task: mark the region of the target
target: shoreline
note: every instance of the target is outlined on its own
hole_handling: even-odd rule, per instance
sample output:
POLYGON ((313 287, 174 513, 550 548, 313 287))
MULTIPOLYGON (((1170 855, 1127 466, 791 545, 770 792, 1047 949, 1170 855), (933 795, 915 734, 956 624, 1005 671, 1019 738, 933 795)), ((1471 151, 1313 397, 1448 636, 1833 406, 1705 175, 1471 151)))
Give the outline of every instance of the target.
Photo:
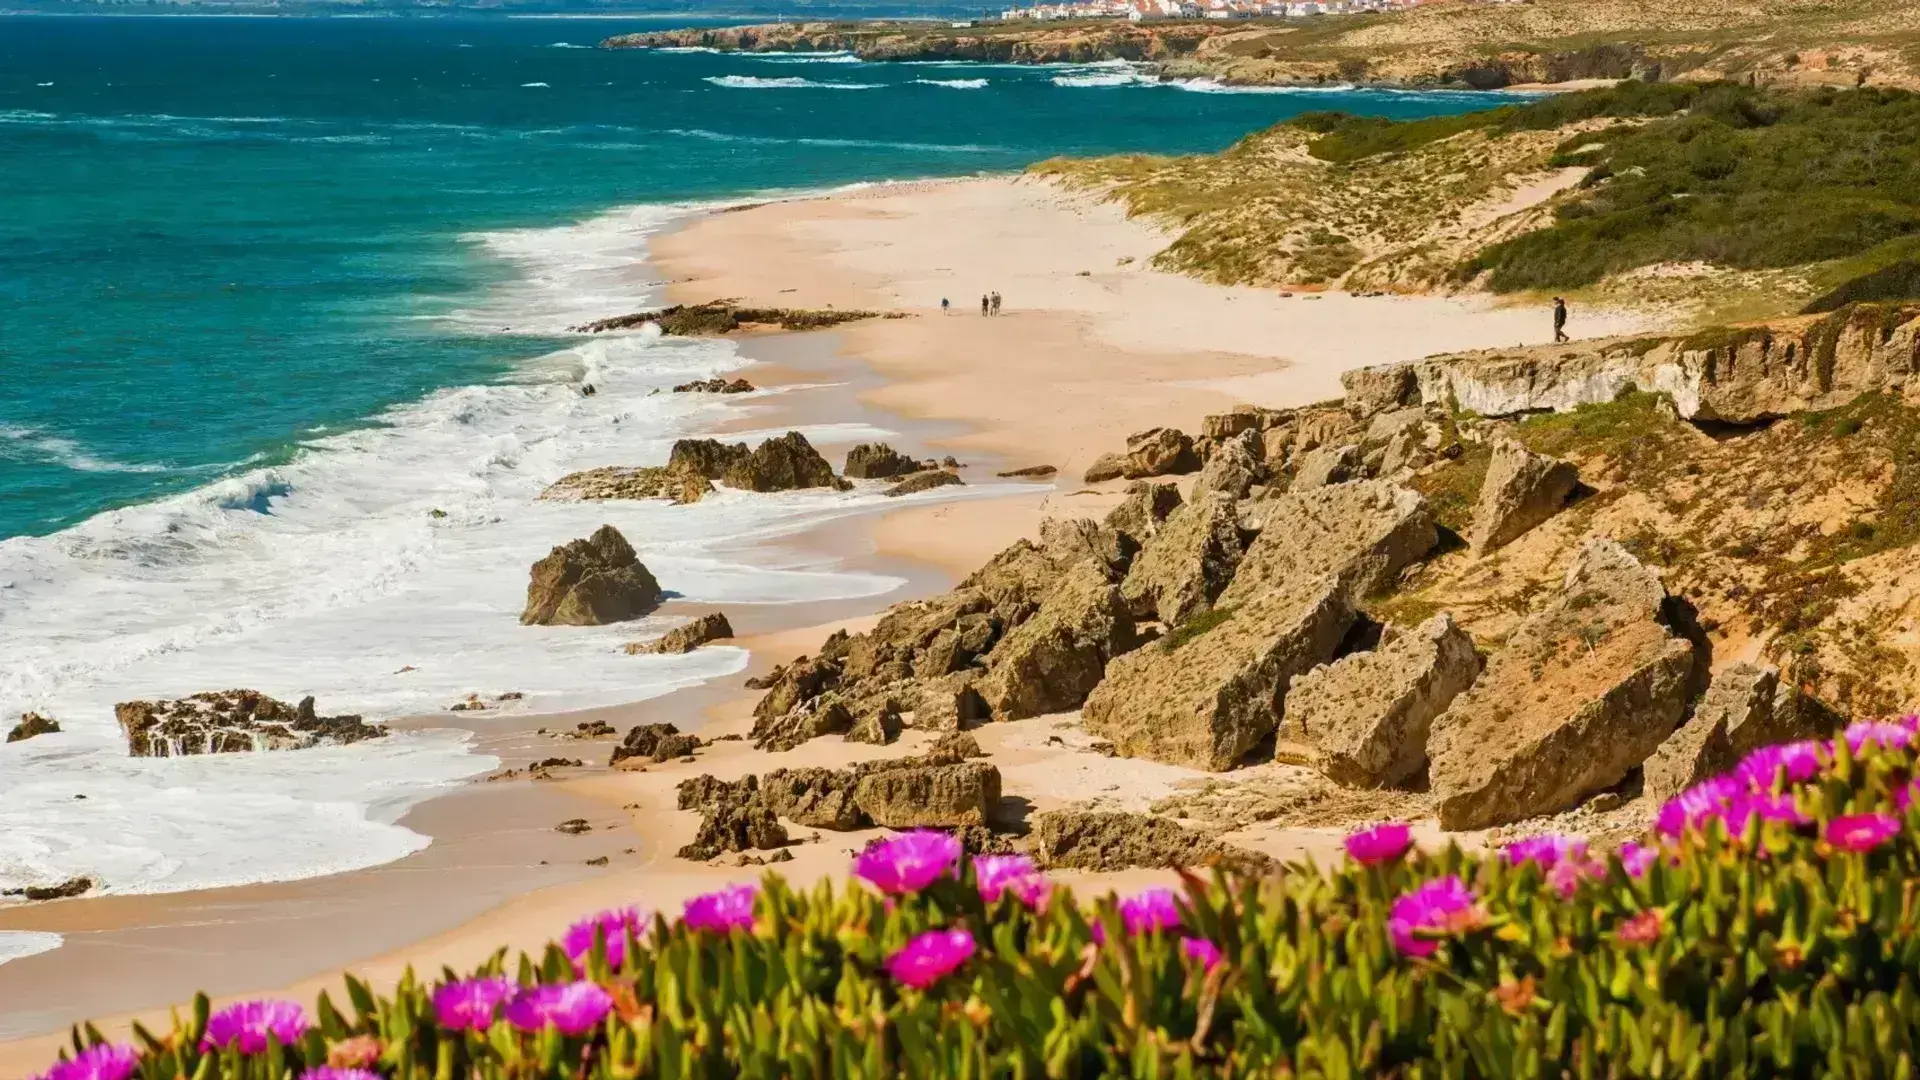
MULTIPOLYGON (((822 379, 803 357, 756 357, 749 376, 791 389, 728 415, 725 431, 795 425, 816 391, 855 413, 884 415, 902 447, 950 451, 970 462, 968 484, 991 480, 988 454, 1012 467, 1048 463, 1062 470, 1057 480, 995 498, 960 498, 840 516, 782 536, 779 542, 863 565, 918 566, 896 590, 804 614, 786 604, 790 619, 739 625, 751 674, 786 661, 838 627, 863 628, 885 604, 934 591, 968 572, 1050 514, 1101 511, 1115 493, 1082 491, 1076 475, 1094 456, 1118 448, 1128 432, 1158 423, 1186 427, 1237 402, 1296 405, 1327 397, 1341 369, 1453 348, 1525 340, 1526 315, 1491 305, 1429 298, 1282 298, 1263 290, 1221 288, 1144 268, 1162 236, 1111 207, 1015 176, 876 185, 700 213, 651 238, 648 263, 673 303, 727 297, 779 306, 855 306, 908 311, 910 318, 851 324, 820 334, 744 339, 742 351, 814 350, 811 360, 839 362, 843 377, 822 379), (940 314, 937 297, 957 293, 962 280, 1006 293, 1006 315, 940 314)), ((928 737, 911 731, 885 749, 823 739, 775 756, 733 741, 710 745, 693 764, 669 763, 640 772, 595 771, 544 785, 519 783, 594 804, 592 844, 620 851, 623 863, 570 881, 518 882, 489 907, 451 917, 384 947, 351 948, 329 939, 308 953, 308 971, 278 979, 237 973, 228 994, 275 985, 306 998, 347 969, 381 984, 409 965, 473 964, 503 945, 533 948, 594 907, 642 900, 661 912, 715 885, 758 877, 760 869, 682 863, 671 854, 697 823, 672 807, 672 784, 706 771, 726 778, 777 765, 833 764, 913 753, 928 737)), ((1040 810, 1086 799, 1138 809, 1205 773, 1090 753, 1070 717, 1052 716, 976 729, 1011 794, 1040 810)), ((747 728, 753 695, 722 678, 644 702, 591 711, 621 726, 668 717, 708 736, 747 728)), ((95 912, 161 907, 165 897, 110 897, 0 910, 0 925, 30 929, 54 920, 83 924, 95 912)), ((839 875, 870 829, 796 844, 782 873, 798 882, 839 875)), ((1338 848, 1338 830, 1253 828, 1235 842, 1282 857, 1319 856, 1338 848)), ((62 1037, 43 1034, 0 1041, 0 1078, 42 1068, 62 1037)), ((185 995, 150 982, 122 1009, 87 1007, 107 1031, 185 995)), ((70 978, 57 950, 0 966, 0 985, 70 978)), ((370 870, 285 884, 292 891, 347 888, 431 854, 454 854, 437 836, 423 854, 370 870)), ((1166 877, 1165 871, 1061 876, 1068 883, 1117 887, 1166 877)), ((589 713, 501 714, 522 729, 589 713)), ((194 895, 204 914, 234 901, 237 889, 194 895)), ((261 970, 244 951, 230 958, 236 972, 261 970)), ((420 803, 420 815, 474 788, 420 803)), ((578 845, 549 831, 537 839, 550 846, 578 845)), ((174 931, 152 926, 157 944, 174 931)))

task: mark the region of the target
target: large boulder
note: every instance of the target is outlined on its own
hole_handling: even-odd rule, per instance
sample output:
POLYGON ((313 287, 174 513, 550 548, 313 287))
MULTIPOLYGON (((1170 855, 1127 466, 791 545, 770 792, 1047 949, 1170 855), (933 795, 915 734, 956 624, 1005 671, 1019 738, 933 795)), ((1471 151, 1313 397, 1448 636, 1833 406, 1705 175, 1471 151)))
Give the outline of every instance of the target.
POLYGON ((896 829, 984 825, 992 818, 1001 797, 1001 777, 997 767, 975 761, 949 765, 930 765, 910 760, 862 770, 855 788, 854 800, 863 814, 876 825, 896 829))
POLYGON ((759 737, 763 724, 770 723, 802 703, 813 699, 838 685, 841 677, 843 660, 835 660, 824 656, 816 658, 802 656, 776 669, 758 682, 758 688, 766 691, 754 707, 754 735, 759 737))
POLYGON ((1176 429, 1155 428, 1128 436, 1124 475, 1131 479, 1190 473, 1200 468, 1201 463, 1194 451, 1192 438, 1176 429))
POLYGON ((642 617, 660 604, 662 598, 660 586, 619 531, 606 524, 588 538, 558 546, 532 566, 526 606, 519 621, 524 625, 598 625, 642 617))
POLYGON ((1023 537, 1000 552, 961 583, 963 588, 972 589, 986 598, 991 609, 1007 628, 1016 625, 1032 615, 1059 579, 1058 566, 1041 550, 1023 537))
POLYGON ((1039 530, 1042 550, 1049 559, 1062 568, 1070 568, 1090 558, 1100 565, 1112 580, 1118 581, 1125 575, 1139 546, 1133 537, 1112 527, 1087 518, 1049 518, 1042 520, 1039 530))
POLYGON ((750 733, 757 749, 775 752, 789 751, 814 738, 830 734, 844 734, 853 728, 854 716, 834 693, 800 702, 787 711, 763 720, 757 719, 750 733))
POLYGON ((592 501, 666 498, 679 505, 696 503, 713 490, 712 483, 703 473, 683 463, 661 467, 604 467, 568 474, 541 491, 539 499, 550 501, 592 501))
POLYGON ((670 630, 660 638, 645 642, 627 644, 625 651, 630 655, 656 654, 669 655, 690 653, 703 644, 733 637, 733 630, 724 613, 710 612, 697 617, 688 623, 670 630))
POLYGON ((697 736, 681 733, 675 725, 670 723, 651 723, 632 727, 621 744, 612 750, 608 765, 613 766, 630 759, 648 762, 662 762, 688 756, 703 744, 697 736))
POLYGON ((1141 480, 1129 484, 1125 499, 1108 513, 1102 524, 1133 540, 1135 547, 1142 546, 1155 535, 1182 502, 1177 486, 1171 482, 1156 482, 1141 480))
POLYGON ((721 478, 730 489, 759 492, 768 492, 814 488, 847 489, 850 485, 834 475, 832 467, 798 431, 789 431, 786 435, 764 441, 748 455, 729 464, 721 478))
POLYGON ((1836 723, 1833 714, 1792 687, 1780 684, 1778 669, 1737 662, 1717 674, 1695 707, 1692 717, 1661 744, 1643 765, 1643 795, 1657 805, 1704 780, 1730 770, 1747 754, 1758 747, 1823 736, 1836 723))
POLYGON ((945 469, 930 469, 913 473, 887 488, 882 494, 887 497, 900 497, 946 486, 958 486, 964 483, 956 473, 945 469))
POLYGON ((252 689, 200 693, 176 700, 136 701, 115 704, 115 716, 127 738, 130 757, 172 757, 202 754, 303 749, 322 744, 348 744, 386 735, 385 727, 365 724, 359 715, 317 716, 311 696, 292 706, 252 689))
POLYGON ((1364 455, 1360 446, 1353 443, 1335 446, 1323 446, 1302 455, 1297 463, 1290 490, 1301 491, 1342 483, 1359 478, 1363 472, 1364 455))
POLYGON ((667 469, 697 474, 711 480, 721 479, 730 468, 749 459, 752 451, 743 443, 726 444, 709 439, 679 439, 671 449, 667 469))
POLYGON ((819 768, 773 770, 760 778, 760 792, 770 810, 800 826, 845 831, 863 827, 868 823, 853 798, 859 777, 851 771, 819 768))
POLYGON ((1195 482, 1192 495, 1196 498, 1209 493, 1233 500, 1243 499, 1264 474, 1260 455, 1264 453, 1257 431, 1250 429, 1220 443, 1208 458, 1195 482))
POLYGON ((1065 808, 1036 815, 1027 847, 1042 869, 1111 872, 1132 869, 1169 869, 1193 867, 1221 860, 1250 868, 1268 862, 1263 856, 1226 846, 1214 837, 1190 830, 1166 818, 1145 814, 1065 808))
POLYGON ((1083 480, 1087 483, 1097 483, 1122 478, 1127 474, 1128 463, 1126 455, 1118 453, 1108 453, 1100 456, 1084 471, 1083 480))
POLYGON ((1135 646, 1133 623, 1104 563, 1089 557, 1074 566, 1031 618, 1008 634, 991 652, 987 676, 979 683, 979 691, 998 719, 1009 720, 1077 709, 1103 676, 1108 661, 1135 646))
POLYGON ((1234 501, 1222 495, 1203 494, 1177 508, 1134 559, 1120 589, 1129 610, 1137 617, 1154 617, 1170 627, 1206 610, 1232 580, 1244 551, 1234 501))
POLYGON ((848 452, 843 470, 845 477, 859 479, 881 479, 908 475, 921 469, 918 462, 883 443, 870 443, 856 446, 848 452))
POLYGON ((1678 726, 1684 714, 1697 658, 1692 643, 1670 629, 1667 595, 1657 575, 1610 540, 1592 540, 1583 546, 1566 574, 1561 595, 1519 625, 1479 679, 1433 725, 1429 742, 1430 778, 1442 827, 1452 830, 1478 829, 1562 811, 1618 783, 1649 757, 1678 726))
POLYGON ((784 847, 788 842, 788 833, 771 810, 762 803, 754 800, 727 799, 710 806, 704 814, 695 839, 677 852, 678 857, 696 861, 711 860, 723 853, 745 851, 753 849, 770 850, 784 847))
POLYGON ((1285 700, 1286 722, 1282 736, 1310 748, 1313 762, 1328 778, 1344 785, 1370 788, 1403 784, 1416 778, 1426 765, 1426 745, 1431 723, 1478 676, 1482 664, 1470 637, 1445 612, 1411 630, 1389 627, 1374 651, 1354 654, 1300 676, 1292 685, 1285 700))
POLYGON ((910 724, 915 729, 950 733, 961 731, 990 717, 990 710, 977 688, 980 675, 977 669, 958 672, 937 678, 917 680, 910 724))
POLYGON ((1495 443, 1486 475, 1473 512, 1469 543, 1474 552, 1482 555, 1504 546, 1558 513, 1579 482, 1577 469, 1571 462, 1533 453, 1514 440, 1502 439, 1495 443))
POLYGON ((902 721, 898 703, 891 698, 884 698, 859 713, 843 737, 845 741, 881 746, 890 745, 898 739, 902 726, 902 721))
POLYGON ((1295 677, 1329 661, 1356 617, 1356 601, 1431 549, 1437 539, 1429 508, 1419 495, 1373 481, 1277 496, 1266 509, 1266 526, 1208 613, 1176 627, 1157 644, 1116 658, 1083 709, 1087 730, 1112 742, 1120 753, 1213 770, 1228 769, 1276 731, 1287 691, 1295 677))

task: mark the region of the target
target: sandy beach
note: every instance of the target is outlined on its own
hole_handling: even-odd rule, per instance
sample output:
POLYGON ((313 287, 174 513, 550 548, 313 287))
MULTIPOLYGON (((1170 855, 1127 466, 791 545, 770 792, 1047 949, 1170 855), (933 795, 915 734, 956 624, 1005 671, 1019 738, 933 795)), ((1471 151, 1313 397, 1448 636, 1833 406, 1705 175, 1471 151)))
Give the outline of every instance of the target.
MULTIPOLYGON (((649 274, 669 280, 672 301, 871 309, 907 315, 747 347, 762 362, 742 372, 757 384, 810 387, 748 403, 740 429, 859 419, 899 432, 903 450, 959 456, 970 488, 990 485, 994 470, 1047 463, 1060 469, 1056 483, 1007 484, 1004 496, 953 498, 832 524, 783 541, 901 577, 906 587, 872 600, 730 612, 754 675, 815 648, 832 630, 867 626, 881 606, 943 589, 1048 516, 1097 512, 1116 498, 1117 485, 1084 492, 1078 474, 1134 431, 1164 424, 1194 430, 1202 417, 1242 402, 1280 407, 1337 397, 1341 371, 1452 350, 1543 342, 1552 336, 1547 310, 1471 299, 1295 294, 1213 286, 1150 268, 1167 236, 1115 207, 1019 177, 878 186, 704 216, 654 241, 649 274), (981 317, 980 294, 1001 292, 1004 314, 981 317)), ((307 1000, 345 969, 384 985, 406 968, 472 964, 503 946, 535 949, 584 912, 636 903, 671 915, 687 896, 761 875, 761 867, 708 866, 675 859, 698 819, 674 808, 674 784, 702 772, 728 778, 781 766, 829 765, 913 754, 929 736, 911 731, 885 749, 820 738, 786 754, 766 755, 743 741, 716 741, 696 758, 624 773, 592 767, 553 781, 487 783, 417 808, 406 823, 437 839, 425 853, 382 868, 314 881, 161 897, 113 897, 0 909, 0 929, 52 930, 68 936, 63 949, 0 966, 0 1001, 34 1003, 1 1012, 0 1080, 38 1072, 53 1055, 67 1023, 92 1015, 110 1035, 135 1017, 157 1022, 196 985, 225 996, 265 992, 307 1000), (594 828, 578 838, 552 832, 553 822, 585 816, 594 828)), ((1205 775, 1189 769, 1097 755, 1070 716, 983 726, 974 733, 1002 772, 1006 797, 1033 811, 1085 800, 1135 810, 1205 775)), ((668 719, 711 739, 747 731, 753 697, 735 678, 634 706, 595 710, 617 728, 668 719)), ((797 831, 787 878, 838 877, 869 833, 797 831)), ((568 730, 585 715, 498 717, 483 737, 511 765, 559 747, 534 729, 568 730)), ((1340 839, 1333 830, 1253 828, 1233 841, 1280 857, 1331 855, 1340 839)), ((1569 330, 1584 338, 1640 329, 1650 321, 1628 313, 1577 312, 1569 330)), ((1165 876, 1145 872, 1068 882, 1101 889, 1165 876)), ((571 743, 571 755, 604 762, 609 743, 571 743)), ((821 446, 837 462, 845 446, 821 446)))

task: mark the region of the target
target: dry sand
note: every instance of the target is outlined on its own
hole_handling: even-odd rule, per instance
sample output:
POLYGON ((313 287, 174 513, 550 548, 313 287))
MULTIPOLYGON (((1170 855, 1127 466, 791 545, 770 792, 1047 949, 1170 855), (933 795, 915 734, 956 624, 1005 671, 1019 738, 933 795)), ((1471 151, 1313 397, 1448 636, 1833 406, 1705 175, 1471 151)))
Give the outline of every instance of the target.
MULTIPOLYGON (((975 487, 995 468, 1045 463, 1061 468, 1060 484, 1032 484, 1005 498, 926 503, 862 524, 841 523, 795 541, 835 547, 850 563, 916 567, 907 590, 866 607, 933 592, 1035 527, 1043 515, 1096 510, 1112 497, 1078 493, 1077 472, 1132 431, 1166 423, 1192 430, 1202 416, 1242 401, 1282 407, 1338 396, 1341 370, 1451 350, 1544 341, 1551 333, 1547 312, 1458 299, 1312 296, 1210 286, 1147 268, 1167 238, 1115 208, 1020 178, 891 185, 705 217, 654 244, 676 302, 726 297, 775 306, 906 310, 910 318, 854 324, 747 373, 755 382, 824 383, 840 395, 783 397, 740 427, 802 422, 808 408, 881 410, 910 442, 967 458, 975 487), (827 370, 823 340, 866 367, 827 370), (1000 290, 1006 313, 982 318, 979 295, 1000 290)), ((633 903, 672 913, 686 897, 763 871, 691 864, 672 857, 698 823, 673 807, 673 784, 704 771, 727 777, 784 765, 831 764, 913 753, 924 736, 911 733, 884 750, 824 739, 782 755, 763 755, 740 741, 715 742, 694 764, 668 763, 640 772, 600 771, 547 785, 503 784, 481 827, 425 829, 441 841, 417 858, 339 879, 172 897, 89 899, 0 912, 0 926, 100 934, 93 956, 121 956, 108 992, 89 990, 74 946, 0 967, 0 988, 48 987, 46 1007, 0 1011, 13 1031, 47 1030, 75 1018, 75 993, 111 1034, 136 1015, 158 1024, 189 984, 311 998, 345 969, 387 985, 405 968, 474 964, 501 946, 536 949, 585 911, 633 903), (562 842, 543 824, 563 805, 584 806, 595 831, 562 842), (447 904, 446 891, 493 869, 484 912, 447 904), (569 868, 541 880, 536 855, 569 851, 569 868), (590 848, 612 862, 583 881, 573 859, 590 848), (196 946, 220 942, 226 966, 212 970, 196 946), (251 962, 290 949, 277 965, 251 962), (144 950, 130 961, 115 946, 144 950)), ((1186 769, 1094 755, 1071 716, 982 727, 976 735, 1003 772, 1008 799, 1039 809, 1089 800, 1136 810, 1202 775, 1186 769)), ((758 613, 741 625, 756 673, 814 648, 831 629, 868 624, 847 607, 758 613)), ((596 714, 620 727, 665 717, 695 722, 708 737, 746 730, 752 696, 729 684, 596 714)), ((780 871, 793 880, 839 877, 867 833, 847 833, 796 844, 780 871)), ((1257 829, 1234 839, 1273 854, 1330 857, 1340 839, 1334 831, 1257 829)), ((0 1078, 23 1077, 43 1067, 61 1042, 53 1033, 0 1043, 0 1078)), ((1571 329, 1588 336, 1644 326, 1635 316, 1577 313, 1571 329)), ((1081 886, 1126 887, 1164 874, 1138 873, 1081 879, 1081 886)), ((538 723, 566 729, 581 717, 518 719, 521 736, 538 723)), ((416 811, 416 825, 462 803, 449 799, 416 811)), ((578 753, 603 759, 607 743, 580 745, 578 753)))

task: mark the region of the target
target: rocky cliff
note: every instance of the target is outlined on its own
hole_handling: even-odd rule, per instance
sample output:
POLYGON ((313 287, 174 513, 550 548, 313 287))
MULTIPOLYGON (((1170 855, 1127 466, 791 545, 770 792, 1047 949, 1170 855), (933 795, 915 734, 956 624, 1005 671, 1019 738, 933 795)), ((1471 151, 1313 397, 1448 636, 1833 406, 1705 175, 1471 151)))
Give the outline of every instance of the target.
POLYGON ((964 60, 1001 63, 1084 63, 1115 59, 1154 61, 1190 54, 1199 43, 1223 33, 1226 28, 1219 23, 1170 23, 1141 26, 1111 21, 1065 25, 1029 24, 987 24, 977 28, 954 28, 923 23, 837 22, 780 23, 735 27, 679 29, 617 36, 602 43, 607 48, 702 48, 749 52, 848 52, 864 60, 964 60))

